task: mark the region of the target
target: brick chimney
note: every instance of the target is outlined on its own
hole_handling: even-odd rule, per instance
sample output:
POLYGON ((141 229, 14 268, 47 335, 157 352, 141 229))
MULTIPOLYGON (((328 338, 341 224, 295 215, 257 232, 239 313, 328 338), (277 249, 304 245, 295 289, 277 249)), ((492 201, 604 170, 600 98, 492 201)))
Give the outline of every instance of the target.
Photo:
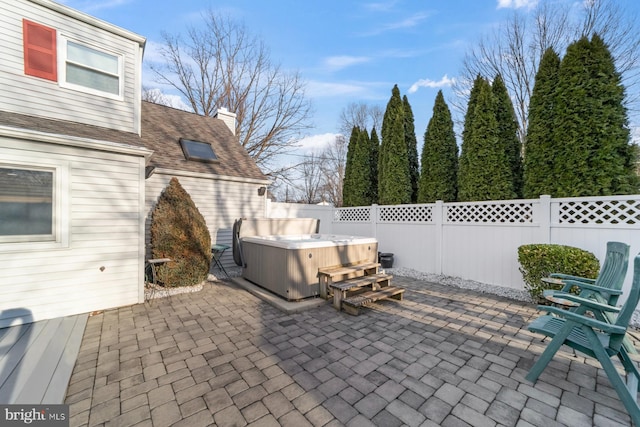
POLYGON ((228 109, 223 107, 219 107, 214 117, 223 121, 231 131, 235 137, 236 114, 228 111, 228 109))

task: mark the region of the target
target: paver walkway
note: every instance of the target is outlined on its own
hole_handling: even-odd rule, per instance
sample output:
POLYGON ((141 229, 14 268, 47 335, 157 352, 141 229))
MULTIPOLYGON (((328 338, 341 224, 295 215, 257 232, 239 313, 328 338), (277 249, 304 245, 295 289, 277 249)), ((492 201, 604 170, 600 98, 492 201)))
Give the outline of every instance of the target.
POLYGON ((130 425, 241 426, 411 426, 602 426, 629 425, 630 420, 598 363, 561 351, 534 386, 523 378, 544 347, 539 338, 522 328, 538 313, 534 306, 499 297, 396 276, 393 282, 407 289, 404 302, 385 301, 355 317, 336 311, 330 303, 305 312, 287 315, 226 281, 209 284, 201 291, 114 310, 90 317, 67 394, 72 426, 89 425, 126 426, 130 425))

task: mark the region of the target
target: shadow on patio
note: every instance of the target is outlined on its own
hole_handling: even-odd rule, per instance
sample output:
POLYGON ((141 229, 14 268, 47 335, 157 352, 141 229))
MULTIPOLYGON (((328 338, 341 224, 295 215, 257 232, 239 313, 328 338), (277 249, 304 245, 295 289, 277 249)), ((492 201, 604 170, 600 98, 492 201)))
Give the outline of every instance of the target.
POLYGON ((629 425, 631 421, 598 363, 562 350, 534 386, 523 378, 545 346, 540 337, 526 331, 526 324, 539 313, 533 305, 491 295, 397 276, 393 281, 407 290, 404 302, 386 301, 372 306, 357 317, 335 311, 329 303, 297 314, 285 314, 228 282, 211 282, 200 292, 175 296, 106 312, 89 319, 65 402, 70 403, 71 425, 133 425, 139 423, 154 425, 288 425, 292 426, 355 425, 399 426, 404 425, 540 426, 629 425))

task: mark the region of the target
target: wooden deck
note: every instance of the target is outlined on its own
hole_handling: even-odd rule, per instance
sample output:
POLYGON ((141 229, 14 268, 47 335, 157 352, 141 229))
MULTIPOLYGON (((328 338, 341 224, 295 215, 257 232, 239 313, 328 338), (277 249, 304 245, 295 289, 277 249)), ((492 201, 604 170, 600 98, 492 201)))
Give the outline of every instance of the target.
POLYGON ((31 323, 0 329, 0 404, 62 404, 64 400, 68 384, 78 353, 86 325, 88 315, 84 314, 31 323))

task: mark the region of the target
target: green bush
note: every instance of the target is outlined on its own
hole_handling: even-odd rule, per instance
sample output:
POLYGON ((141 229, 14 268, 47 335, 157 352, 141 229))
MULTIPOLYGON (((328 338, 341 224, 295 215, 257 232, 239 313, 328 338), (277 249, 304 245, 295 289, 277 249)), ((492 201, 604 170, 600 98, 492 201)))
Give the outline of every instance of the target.
POLYGON ((158 267, 157 272, 158 281, 166 286, 191 286, 200 283, 206 279, 208 274, 211 260, 211 237, 204 218, 197 208, 189 195, 180 184, 176 178, 172 178, 169 184, 162 193, 152 213, 151 224, 151 238, 152 258, 169 258, 173 261, 158 267))
POLYGON ((598 259, 590 252, 575 247, 553 244, 529 244, 518 247, 518 259, 525 284, 525 287, 535 301, 539 301, 544 290, 551 289, 551 285, 545 283, 540 280, 552 273, 560 273, 589 278, 596 278, 599 272, 600 267, 598 259))

